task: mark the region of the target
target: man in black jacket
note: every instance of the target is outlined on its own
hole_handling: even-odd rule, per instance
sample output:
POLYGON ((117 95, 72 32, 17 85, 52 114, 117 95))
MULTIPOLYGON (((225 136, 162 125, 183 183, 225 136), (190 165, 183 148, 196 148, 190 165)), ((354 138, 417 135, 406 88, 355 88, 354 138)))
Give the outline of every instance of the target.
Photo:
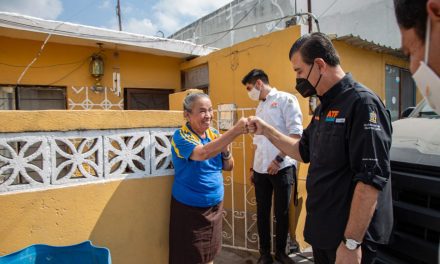
POLYGON ((297 75, 296 89, 305 97, 317 94, 321 102, 315 112, 309 125, 304 131, 301 139, 297 140, 284 135, 257 117, 249 117, 249 128, 257 134, 264 135, 281 151, 295 159, 310 164, 306 183, 307 193, 306 209, 307 213, 304 234, 305 240, 312 245, 315 263, 364 263, 375 263, 377 245, 387 243, 392 229, 392 206, 389 157, 392 130, 390 117, 379 97, 370 90, 354 80, 352 76, 342 70, 337 52, 328 37, 319 32, 303 36, 294 43, 288 56, 297 75))

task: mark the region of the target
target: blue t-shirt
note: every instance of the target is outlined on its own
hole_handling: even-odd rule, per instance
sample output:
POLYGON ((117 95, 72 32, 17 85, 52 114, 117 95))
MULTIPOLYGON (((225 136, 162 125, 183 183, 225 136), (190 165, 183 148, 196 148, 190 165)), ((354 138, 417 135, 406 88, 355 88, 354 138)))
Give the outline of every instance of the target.
POLYGON ((222 170, 222 162, 221 153, 214 157, 203 161, 194 161, 189 158, 197 145, 205 145, 220 136, 218 131, 213 128, 209 128, 206 132, 206 138, 201 138, 193 131, 188 123, 174 133, 172 141, 172 157, 174 166, 175 174, 172 190, 172 194, 175 199, 184 204, 197 207, 208 207, 216 205, 223 200, 224 192, 222 170))

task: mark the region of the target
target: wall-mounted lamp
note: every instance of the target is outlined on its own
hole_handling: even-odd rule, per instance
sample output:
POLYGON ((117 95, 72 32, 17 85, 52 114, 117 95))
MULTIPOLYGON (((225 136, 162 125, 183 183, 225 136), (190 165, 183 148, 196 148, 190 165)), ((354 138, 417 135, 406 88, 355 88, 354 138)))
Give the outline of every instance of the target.
POLYGON ((92 90, 96 92, 100 92, 104 89, 100 82, 104 74, 104 62, 102 57, 101 54, 100 56, 102 47, 100 46, 103 45, 99 43, 100 51, 99 53, 96 53, 91 56, 90 66, 89 69, 90 73, 95 79, 95 84, 92 88, 92 90))

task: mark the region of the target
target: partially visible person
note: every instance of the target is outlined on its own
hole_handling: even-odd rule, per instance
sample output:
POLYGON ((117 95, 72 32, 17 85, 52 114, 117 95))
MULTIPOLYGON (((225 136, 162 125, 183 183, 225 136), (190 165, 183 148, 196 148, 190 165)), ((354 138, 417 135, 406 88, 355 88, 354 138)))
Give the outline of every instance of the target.
POLYGON ((194 93, 187 96, 184 100, 183 108, 187 123, 175 132, 172 139, 172 156, 175 172, 175 176, 172 188, 172 194, 170 214, 169 253, 169 264, 199 264, 212 263, 221 248, 222 218, 224 192, 222 170, 229 171, 233 169, 234 161, 228 145, 238 136, 247 132, 247 119, 243 118, 239 120, 235 126, 221 136, 216 129, 210 127, 213 116, 212 104, 207 94, 199 93, 194 93))
POLYGON ((440 15, 440 0, 394 0, 395 11, 398 24, 400 28, 402 39, 402 48, 404 53, 410 57, 410 70, 416 83, 422 94, 436 113, 440 114, 440 15))
POLYGON ((331 41, 324 33, 313 33, 301 37, 293 44, 288 55, 297 76, 296 89, 305 97, 317 94, 321 102, 315 111, 311 121, 299 140, 287 136, 277 130, 258 117, 250 117, 248 127, 250 132, 263 135, 285 154, 305 163, 310 163, 306 183, 307 194, 304 238, 312 247, 315 264, 337 264, 354 263, 371 264, 375 262, 378 244, 386 244, 390 237, 393 221, 391 189, 390 153, 392 128, 390 116, 380 98, 369 89, 354 80, 351 74, 343 72, 338 54, 331 41))
MULTIPOLYGON (((271 218, 272 194, 274 198, 274 209, 276 221, 276 231, 275 260, 283 264, 293 264, 293 260, 286 254, 286 245, 289 223, 289 205, 293 183, 296 191, 296 161, 277 149, 268 139, 260 135, 256 135, 253 140, 254 148, 251 166, 251 179, 254 183, 257 208, 257 223, 259 238, 259 247, 260 257, 257 264, 269 264, 273 263, 271 252, 271 218)), ((299 139, 302 133, 302 114, 297 100, 294 95, 280 91, 270 86, 268 76, 263 70, 253 69, 243 78, 242 83, 246 88, 251 99, 259 102, 256 111, 256 115, 286 135, 299 139)))

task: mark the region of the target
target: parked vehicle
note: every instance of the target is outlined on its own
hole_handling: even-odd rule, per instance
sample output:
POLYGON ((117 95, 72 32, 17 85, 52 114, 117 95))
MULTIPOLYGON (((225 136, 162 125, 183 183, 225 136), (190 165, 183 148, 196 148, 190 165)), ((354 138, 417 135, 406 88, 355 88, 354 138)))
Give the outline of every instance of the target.
POLYGON ((391 152, 391 161, 394 213, 394 219, 395 223, 391 241, 389 245, 380 251, 380 263, 390 263, 435 264, 440 263, 439 253, 440 227, 440 116, 433 111, 426 101, 422 101, 407 117, 393 122, 393 140, 391 152))

